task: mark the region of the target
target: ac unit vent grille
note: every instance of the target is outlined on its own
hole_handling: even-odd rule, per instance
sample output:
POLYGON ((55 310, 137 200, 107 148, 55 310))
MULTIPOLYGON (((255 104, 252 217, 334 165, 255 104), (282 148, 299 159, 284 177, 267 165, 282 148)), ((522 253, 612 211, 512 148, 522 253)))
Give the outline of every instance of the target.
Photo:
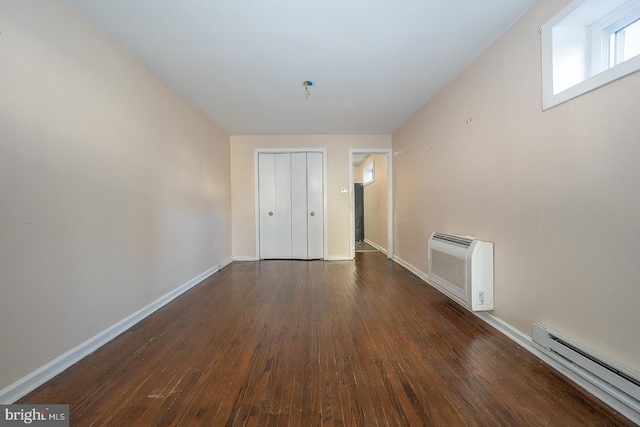
POLYGON ((459 245, 467 248, 470 247, 474 239, 473 237, 467 237, 447 234, 435 232, 432 239, 451 243, 459 245))
POLYGON ((432 274, 441 278, 446 278, 445 280, 455 286, 460 293, 461 298, 465 299, 467 290, 466 287, 466 259, 462 258, 443 252, 436 250, 432 250, 431 254, 432 260, 432 274))
POLYGON ((435 232, 430 235, 428 246, 428 279, 429 283, 468 308, 474 311, 488 311, 493 310, 493 243, 478 240, 473 237, 435 232))

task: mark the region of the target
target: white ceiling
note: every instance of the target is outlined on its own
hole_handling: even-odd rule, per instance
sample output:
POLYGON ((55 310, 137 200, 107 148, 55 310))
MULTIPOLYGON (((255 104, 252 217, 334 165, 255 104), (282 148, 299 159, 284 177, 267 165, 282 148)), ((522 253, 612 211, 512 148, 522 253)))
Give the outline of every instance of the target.
POLYGON ((69 0, 79 9, 231 135, 306 134, 369 134, 390 135, 471 62, 536 1, 529 0, 248 0, 69 0), (308 100, 302 83, 306 79, 315 82, 308 100))

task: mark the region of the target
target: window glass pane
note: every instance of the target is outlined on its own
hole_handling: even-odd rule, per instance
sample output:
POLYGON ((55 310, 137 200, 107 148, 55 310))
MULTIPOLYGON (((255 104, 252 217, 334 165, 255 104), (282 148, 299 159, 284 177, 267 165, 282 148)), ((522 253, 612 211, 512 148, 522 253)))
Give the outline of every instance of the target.
POLYGON ((583 94, 640 69, 640 0, 574 0, 542 27, 542 56, 543 110, 547 109, 583 94))
POLYGON ((617 62, 621 62, 629 59, 639 54, 640 54, 640 19, 639 19, 620 30, 618 34, 622 33, 623 46, 622 47, 622 58, 617 62))
POLYGON ((374 164, 372 161, 372 163, 364 167, 363 172, 363 183, 366 184, 374 181, 374 164))

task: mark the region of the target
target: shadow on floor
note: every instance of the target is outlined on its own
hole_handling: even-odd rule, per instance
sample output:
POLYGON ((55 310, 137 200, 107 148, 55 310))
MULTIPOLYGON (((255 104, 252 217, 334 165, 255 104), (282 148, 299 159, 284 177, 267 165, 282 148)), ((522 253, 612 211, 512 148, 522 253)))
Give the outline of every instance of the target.
POLYGON ((356 241, 355 244, 355 251, 358 252, 376 252, 377 250, 375 247, 369 244, 364 241, 356 241))

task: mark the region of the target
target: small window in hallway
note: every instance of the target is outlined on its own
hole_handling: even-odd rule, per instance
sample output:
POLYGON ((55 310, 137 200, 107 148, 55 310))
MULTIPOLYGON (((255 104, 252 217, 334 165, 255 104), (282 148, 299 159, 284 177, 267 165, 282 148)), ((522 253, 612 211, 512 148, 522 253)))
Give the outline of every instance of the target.
POLYGON ((372 162, 363 168, 363 184, 366 185, 370 183, 374 182, 375 178, 374 171, 374 161, 372 161, 372 162))

